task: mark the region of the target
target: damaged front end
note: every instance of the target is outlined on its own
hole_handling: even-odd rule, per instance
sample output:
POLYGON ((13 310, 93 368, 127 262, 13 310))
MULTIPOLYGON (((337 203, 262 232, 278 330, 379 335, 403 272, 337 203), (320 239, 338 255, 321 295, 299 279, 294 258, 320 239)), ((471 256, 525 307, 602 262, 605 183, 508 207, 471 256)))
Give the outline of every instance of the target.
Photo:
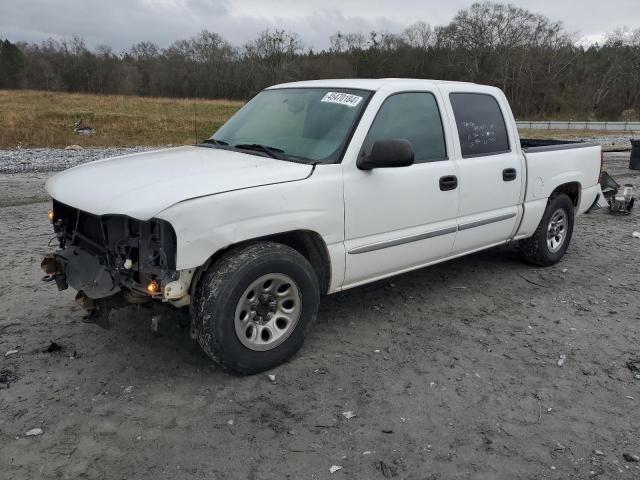
POLYGON ((108 315, 111 309, 131 304, 142 304, 157 300, 171 301, 176 307, 188 304, 188 288, 192 271, 176 272, 176 233, 168 222, 157 219, 143 221, 122 215, 93 215, 53 200, 53 210, 49 214, 60 249, 45 256, 41 265, 46 275, 42 280, 55 282, 60 291, 70 286, 77 290, 76 302, 89 312, 88 318, 104 326, 108 326, 108 315))

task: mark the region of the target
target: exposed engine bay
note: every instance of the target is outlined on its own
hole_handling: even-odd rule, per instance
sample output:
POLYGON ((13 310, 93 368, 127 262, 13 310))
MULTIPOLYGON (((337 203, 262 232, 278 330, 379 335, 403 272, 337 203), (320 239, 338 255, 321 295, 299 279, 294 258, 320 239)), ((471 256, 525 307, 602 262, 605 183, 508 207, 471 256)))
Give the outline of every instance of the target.
POLYGON ((179 279, 180 275, 176 270, 176 236, 172 226, 166 221, 155 219, 143 221, 122 215, 94 215, 55 201, 49 214, 59 246, 58 250, 46 256, 42 262, 42 267, 47 275, 43 280, 55 281, 59 290, 64 290, 71 286, 79 292, 75 300, 92 314, 107 314, 110 309, 131 303, 140 304, 164 298, 165 286, 179 279))

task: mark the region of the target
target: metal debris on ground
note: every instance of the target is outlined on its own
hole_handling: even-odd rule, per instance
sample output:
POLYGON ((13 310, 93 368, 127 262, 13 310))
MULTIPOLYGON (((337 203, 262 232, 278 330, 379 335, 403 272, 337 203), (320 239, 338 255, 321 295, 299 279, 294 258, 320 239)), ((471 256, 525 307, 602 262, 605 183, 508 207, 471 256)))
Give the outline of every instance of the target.
POLYGON ((633 188, 632 184, 626 184, 622 186, 615 181, 607 172, 603 172, 600 179, 600 183, 603 194, 609 205, 609 213, 616 215, 629 215, 634 205, 633 188))

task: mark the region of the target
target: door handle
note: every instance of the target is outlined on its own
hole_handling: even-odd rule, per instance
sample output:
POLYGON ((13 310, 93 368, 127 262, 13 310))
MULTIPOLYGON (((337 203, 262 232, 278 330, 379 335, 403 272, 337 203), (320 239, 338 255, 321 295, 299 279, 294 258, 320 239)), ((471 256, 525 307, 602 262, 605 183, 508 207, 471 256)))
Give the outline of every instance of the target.
POLYGON ((516 179, 517 177, 517 170, 514 168, 507 168, 502 171, 502 176, 504 181, 512 181, 516 179))
POLYGON ((453 190, 457 188, 458 182, 457 177, 454 175, 447 175, 449 176, 444 176, 439 179, 439 184, 440 190, 445 191, 453 190))

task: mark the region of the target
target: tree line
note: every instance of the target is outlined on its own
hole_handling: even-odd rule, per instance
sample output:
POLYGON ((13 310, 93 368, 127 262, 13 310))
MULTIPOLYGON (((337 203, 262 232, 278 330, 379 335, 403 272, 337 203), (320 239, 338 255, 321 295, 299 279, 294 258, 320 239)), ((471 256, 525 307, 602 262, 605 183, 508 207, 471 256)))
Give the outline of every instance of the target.
POLYGON ((0 88, 21 88, 57 91, 154 96, 247 99, 268 85, 307 79, 361 77, 407 77, 468 81, 498 86, 505 92, 518 118, 629 119, 640 118, 640 28, 634 31, 621 29, 609 34, 602 45, 580 45, 561 23, 509 4, 483 2, 459 11, 448 25, 434 27, 424 22, 415 23, 399 34, 373 31, 368 34, 338 32, 331 36, 329 47, 320 51, 305 47, 296 32, 268 29, 243 46, 233 46, 219 34, 205 30, 193 38, 176 41, 165 49, 151 42, 140 42, 120 54, 105 45, 90 50, 80 37, 59 41, 50 38, 39 44, 0 42, 0 88))

